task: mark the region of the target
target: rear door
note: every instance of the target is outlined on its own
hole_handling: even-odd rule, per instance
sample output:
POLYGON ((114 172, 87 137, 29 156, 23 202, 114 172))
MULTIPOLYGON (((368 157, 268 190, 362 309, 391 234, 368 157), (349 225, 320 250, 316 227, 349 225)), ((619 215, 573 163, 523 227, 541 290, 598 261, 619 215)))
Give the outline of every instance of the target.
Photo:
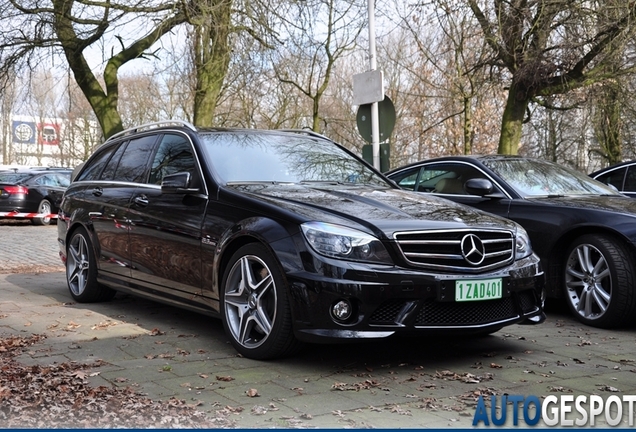
POLYGON ((90 167, 81 174, 77 181, 81 183, 93 170, 95 179, 87 184, 84 196, 86 202, 85 206, 89 211, 88 216, 91 221, 94 234, 97 240, 97 262, 102 276, 109 276, 118 279, 131 277, 131 258, 129 240, 130 223, 128 214, 132 196, 139 183, 147 177, 150 156, 153 150, 158 135, 148 135, 120 143, 103 163, 103 169, 90 167))

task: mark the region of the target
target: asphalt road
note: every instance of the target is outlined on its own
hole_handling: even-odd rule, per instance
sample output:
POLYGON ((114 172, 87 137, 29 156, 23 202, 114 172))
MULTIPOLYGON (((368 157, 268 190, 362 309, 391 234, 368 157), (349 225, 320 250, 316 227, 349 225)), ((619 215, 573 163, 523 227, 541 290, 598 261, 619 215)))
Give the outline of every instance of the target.
MULTIPOLYGON (((99 358, 107 363, 89 377, 92 385, 131 386, 154 399, 180 398, 215 416, 228 415, 237 427, 404 428, 470 428, 478 409, 479 396, 519 395, 524 398, 596 396, 604 398, 636 395, 636 329, 602 330, 582 326, 561 309, 549 310, 547 321, 539 326, 510 326, 493 335, 476 339, 435 339, 427 338, 388 340, 361 344, 309 345, 291 359, 261 362, 239 357, 228 342, 219 320, 120 294, 111 302, 96 304, 73 304, 58 255, 55 226, 41 227, 15 222, 0 224, 0 334, 45 334, 47 338, 18 359, 25 364, 47 364, 73 361, 90 363, 99 358)), ((512 426, 512 408, 508 407, 506 426, 512 426)), ((607 425, 605 415, 597 416, 596 425, 607 425)), ((628 427, 629 417, 624 413, 620 426, 628 427)), ((564 418, 578 418, 574 410, 564 418)))

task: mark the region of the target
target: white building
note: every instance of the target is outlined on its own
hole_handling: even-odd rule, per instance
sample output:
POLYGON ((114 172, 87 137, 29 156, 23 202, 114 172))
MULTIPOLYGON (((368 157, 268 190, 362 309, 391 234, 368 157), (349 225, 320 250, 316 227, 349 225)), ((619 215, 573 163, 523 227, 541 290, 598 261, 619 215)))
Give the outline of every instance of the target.
POLYGON ((74 167, 85 160, 102 141, 101 132, 97 124, 84 119, 38 118, 29 116, 11 115, 9 116, 2 116, 0 142, 0 166, 53 166, 74 167))

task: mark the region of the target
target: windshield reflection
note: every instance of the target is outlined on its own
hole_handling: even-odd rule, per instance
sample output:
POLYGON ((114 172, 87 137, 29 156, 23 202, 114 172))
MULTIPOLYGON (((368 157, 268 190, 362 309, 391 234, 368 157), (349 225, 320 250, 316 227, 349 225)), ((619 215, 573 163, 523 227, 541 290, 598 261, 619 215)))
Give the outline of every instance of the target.
POLYGON ((620 193, 600 183, 577 171, 546 161, 531 159, 499 159, 483 161, 487 166, 495 172, 521 195, 525 197, 554 196, 590 195, 620 195, 620 193))
POLYGON ((217 173, 225 183, 253 182, 299 183, 306 182, 325 182, 343 184, 361 184, 385 187, 390 187, 388 183, 365 165, 331 142, 302 135, 296 136, 282 136, 274 134, 233 133, 202 134, 206 154, 217 173))

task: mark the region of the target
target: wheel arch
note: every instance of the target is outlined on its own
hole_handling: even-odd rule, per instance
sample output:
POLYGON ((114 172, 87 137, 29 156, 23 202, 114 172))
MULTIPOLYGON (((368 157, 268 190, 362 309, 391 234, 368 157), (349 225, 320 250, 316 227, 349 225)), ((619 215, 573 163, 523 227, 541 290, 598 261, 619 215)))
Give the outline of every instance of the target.
POLYGON ((90 243, 96 258, 100 256, 99 251, 99 245, 96 238, 96 235, 92 226, 92 224, 85 224, 80 221, 76 221, 69 224, 65 234, 65 247, 68 247, 69 242, 72 237, 77 230, 81 228, 85 230, 89 237, 90 243))
POLYGON ((217 286, 220 291, 223 276, 234 253, 242 247, 251 243, 258 243, 264 246, 277 262, 284 278, 288 269, 302 266, 299 255, 299 251, 293 236, 285 227, 276 221, 266 218, 256 218, 248 220, 236 225, 225 238, 221 240, 220 252, 217 259, 216 276, 217 286))

